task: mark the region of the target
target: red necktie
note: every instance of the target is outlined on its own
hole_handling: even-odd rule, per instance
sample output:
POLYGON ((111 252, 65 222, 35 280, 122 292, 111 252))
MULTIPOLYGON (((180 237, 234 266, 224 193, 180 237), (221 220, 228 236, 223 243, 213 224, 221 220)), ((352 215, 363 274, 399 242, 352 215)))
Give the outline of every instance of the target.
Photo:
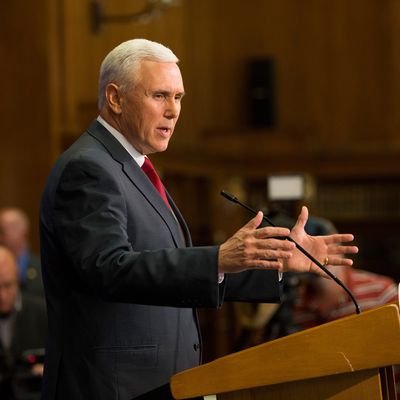
POLYGON ((161 181, 149 158, 145 156, 145 161, 143 165, 142 164, 142 169, 146 174, 152 183, 160 194, 160 195, 166 204, 170 207, 165 191, 165 190, 161 181))

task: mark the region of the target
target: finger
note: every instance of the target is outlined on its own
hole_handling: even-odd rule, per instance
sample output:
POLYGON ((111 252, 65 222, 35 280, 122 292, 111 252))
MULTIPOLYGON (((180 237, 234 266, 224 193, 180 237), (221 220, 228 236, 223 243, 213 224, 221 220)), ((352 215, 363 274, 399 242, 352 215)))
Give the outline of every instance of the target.
POLYGON ((249 269, 259 269, 274 270, 283 271, 283 266, 282 262, 276 259, 274 260, 266 260, 261 259, 257 260, 254 260, 254 261, 249 269))
MULTIPOLYGON (((334 268, 337 267, 351 267, 353 264, 353 260, 348 258, 340 257, 329 257, 329 263, 323 266, 326 268, 333 274, 336 275, 338 270, 334 268)), ((328 277, 328 276, 321 268, 317 266, 313 263, 312 266, 311 271, 316 273, 324 277, 328 277)))
POLYGON ((289 236, 290 232, 290 230, 286 228, 276 227, 265 227, 256 230, 254 236, 256 238, 263 239, 261 238, 280 237, 285 237, 289 236))
POLYGON ((257 260, 269 260, 286 259, 290 258, 292 255, 291 251, 272 249, 268 249, 270 250, 257 250, 254 254, 254 258, 257 260))
POLYGON ((329 235, 324 237, 325 239, 325 243, 328 244, 343 243, 350 242, 354 240, 354 236, 351 234, 332 234, 334 235, 329 235))
POLYGON ((270 238, 266 239, 259 239, 254 243, 256 248, 258 249, 267 250, 271 249, 276 250, 292 251, 295 247, 294 243, 287 240, 285 240, 274 238, 270 238))
POLYGON ((329 263, 327 264, 329 267, 340 266, 352 266, 353 264, 353 260, 348 258, 340 257, 330 257, 329 259, 329 263))
POLYGON ((352 246, 330 245, 332 246, 328 246, 328 255, 333 254, 357 254, 359 249, 358 248, 357 246, 352 246))

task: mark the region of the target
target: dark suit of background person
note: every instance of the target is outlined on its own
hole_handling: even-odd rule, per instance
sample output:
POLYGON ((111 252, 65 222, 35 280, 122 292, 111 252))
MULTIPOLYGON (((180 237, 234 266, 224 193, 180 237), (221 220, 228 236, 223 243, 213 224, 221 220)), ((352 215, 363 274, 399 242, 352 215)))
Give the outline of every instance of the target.
POLYGON ((47 319, 45 305, 43 299, 28 295, 21 292, 19 286, 17 266, 14 256, 6 247, 0 245, 0 399, 39 399, 41 378, 43 367, 42 361, 47 333, 47 319))
MULTIPOLYGON (((42 271, 48 309, 49 331, 46 356, 43 400, 65 399, 128 400, 166 384, 175 372, 198 365, 200 361, 200 339, 195 307, 220 307, 227 292, 232 299, 239 295, 245 300, 277 301, 279 297, 278 274, 264 269, 284 267, 280 260, 290 259, 285 266, 309 267, 300 253, 292 254, 294 245, 288 241, 275 239, 289 234, 289 230, 281 228, 256 229, 261 221, 261 213, 220 246, 192 247, 188 229, 178 209, 168 194, 171 210, 129 152, 141 152, 141 160, 147 154, 166 150, 180 111, 180 103, 184 89, 176 58, 169 50, 158 44, 142 40, 132 40, 119 45, 103 62, 100 75, 107 80, 104 88, 100 79, 100 115, 109 125, 110 132, 97 121, 63 154, 51 172, 42 198, 40 223, 42 271), (219 274, 257 268, 264 268, 255 291, 248 273, 239 283, 239 287, 229 289, 230 273, 219 285, 219 274), (140 53, 136 46, 157 47, 156 60, 142 60, 135 69, 121 57, 121 49, 140 53), (112 61, 114 75, 107 72, 108 61, 112 61), (165 48, 168 60, 159 60, 159 53, 164 53, 165 48)), ((321 258, 330 254, 321 240, 307 238, 302 229, 308 216, 305 210, 292 233, 309 243, 319 243, 323 251, 317 255, 321 258)), ((341 236, 332 241, 351 241, 341 236)))
POLYGON ((4 394, 0 388, 0 398, 3 400, 13 399, 11 400, 39 400, 41 397, 41 387, 43 367, 43 358, 47 335, 47 322, 46 307, 43 299, 28 295, 22 294, 18 301, 15 317, 13 333, 9 349, 4 349, 2 343, 0 346, 0 354, 2 354, 5 365, 2 365, 1 370, 10 370, 10 390, 5 390, 4 394))
MULTIPOLYGON (((13 354, 13 359, 21 359, 25 352, 33 351, 33 353, 42 350, 44 351, 47 334, 47 320, 45 304, 42 299, 32 296, 22 294, 16 314, 14 333, 9 351, 13 354)), ((0 343, 0 347, 3 351, 3 347, 0 343)))

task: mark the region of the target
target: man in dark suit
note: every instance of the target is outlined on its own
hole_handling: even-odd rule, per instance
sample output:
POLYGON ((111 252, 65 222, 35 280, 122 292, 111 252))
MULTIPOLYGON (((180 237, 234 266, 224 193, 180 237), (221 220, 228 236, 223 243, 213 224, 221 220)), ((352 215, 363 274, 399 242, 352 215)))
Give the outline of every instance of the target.
POLYGON ((43 367, 42 362, 36 362, 38 356, 42 357, 44 350, 47 333, 47 324, 46 309, 43 300, 21 292, 19 288, 19 282, 17 264, 13 255, 7 248, 0 246, 0 398, 9 399, 19 398, 17 394, 23 395, 33 399, 39 398, 40 392, 40 384, 43 367))
MULTIPOLYGON (((310 265, 289 241, 276 239, 290 234, 289 229, 268 227, 257 229, 263 220, 261 212, 221 246, 192 247, 188 229, 180 212, 151 169, 147 155, 166 150, 179 116, 184 89, 177 58, 171 51, 158 43, 138 39, 123 43, 108 54, 100 69, 99 102, 100 116, 88 129, 60 158, 51 173, 43 196, 41 208, 41 247, 43 276, 49 314, 49 340, 46 352, 44 399, 65 399, 128 400, 166 384, 175 372, 198 365, 200 361, 200 340, 195 307, 219 307, 226 297, 271 301, 279 300, 279 286, 277 270, 310 270, 310 265), (254 291, 248 274, 234 287, 229 284, 231 274, 260 268, 262 277, 254 291)), ((308 237, 303 230, 308 211, 304 209, 292 234, 321 260, 328 256, 331 262, 349 266, 352 261, 339 256, 344 252, 355 253, 356 247, 333 245, 352 240, 352 235, 335 235, 327 239, 308 237)))

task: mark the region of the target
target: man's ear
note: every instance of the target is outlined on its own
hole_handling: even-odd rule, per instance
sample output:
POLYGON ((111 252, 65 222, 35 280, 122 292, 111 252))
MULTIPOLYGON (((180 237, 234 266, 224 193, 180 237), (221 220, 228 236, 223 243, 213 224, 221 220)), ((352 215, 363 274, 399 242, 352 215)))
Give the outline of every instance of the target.
POLYGON ((122 112, 121 105, 121 99, 118 86, 117 85, 113 83, 109 83, 106 87, 105 91, 105 95, 107 103, 109 107, 114 113, 119 114, 122 112))

